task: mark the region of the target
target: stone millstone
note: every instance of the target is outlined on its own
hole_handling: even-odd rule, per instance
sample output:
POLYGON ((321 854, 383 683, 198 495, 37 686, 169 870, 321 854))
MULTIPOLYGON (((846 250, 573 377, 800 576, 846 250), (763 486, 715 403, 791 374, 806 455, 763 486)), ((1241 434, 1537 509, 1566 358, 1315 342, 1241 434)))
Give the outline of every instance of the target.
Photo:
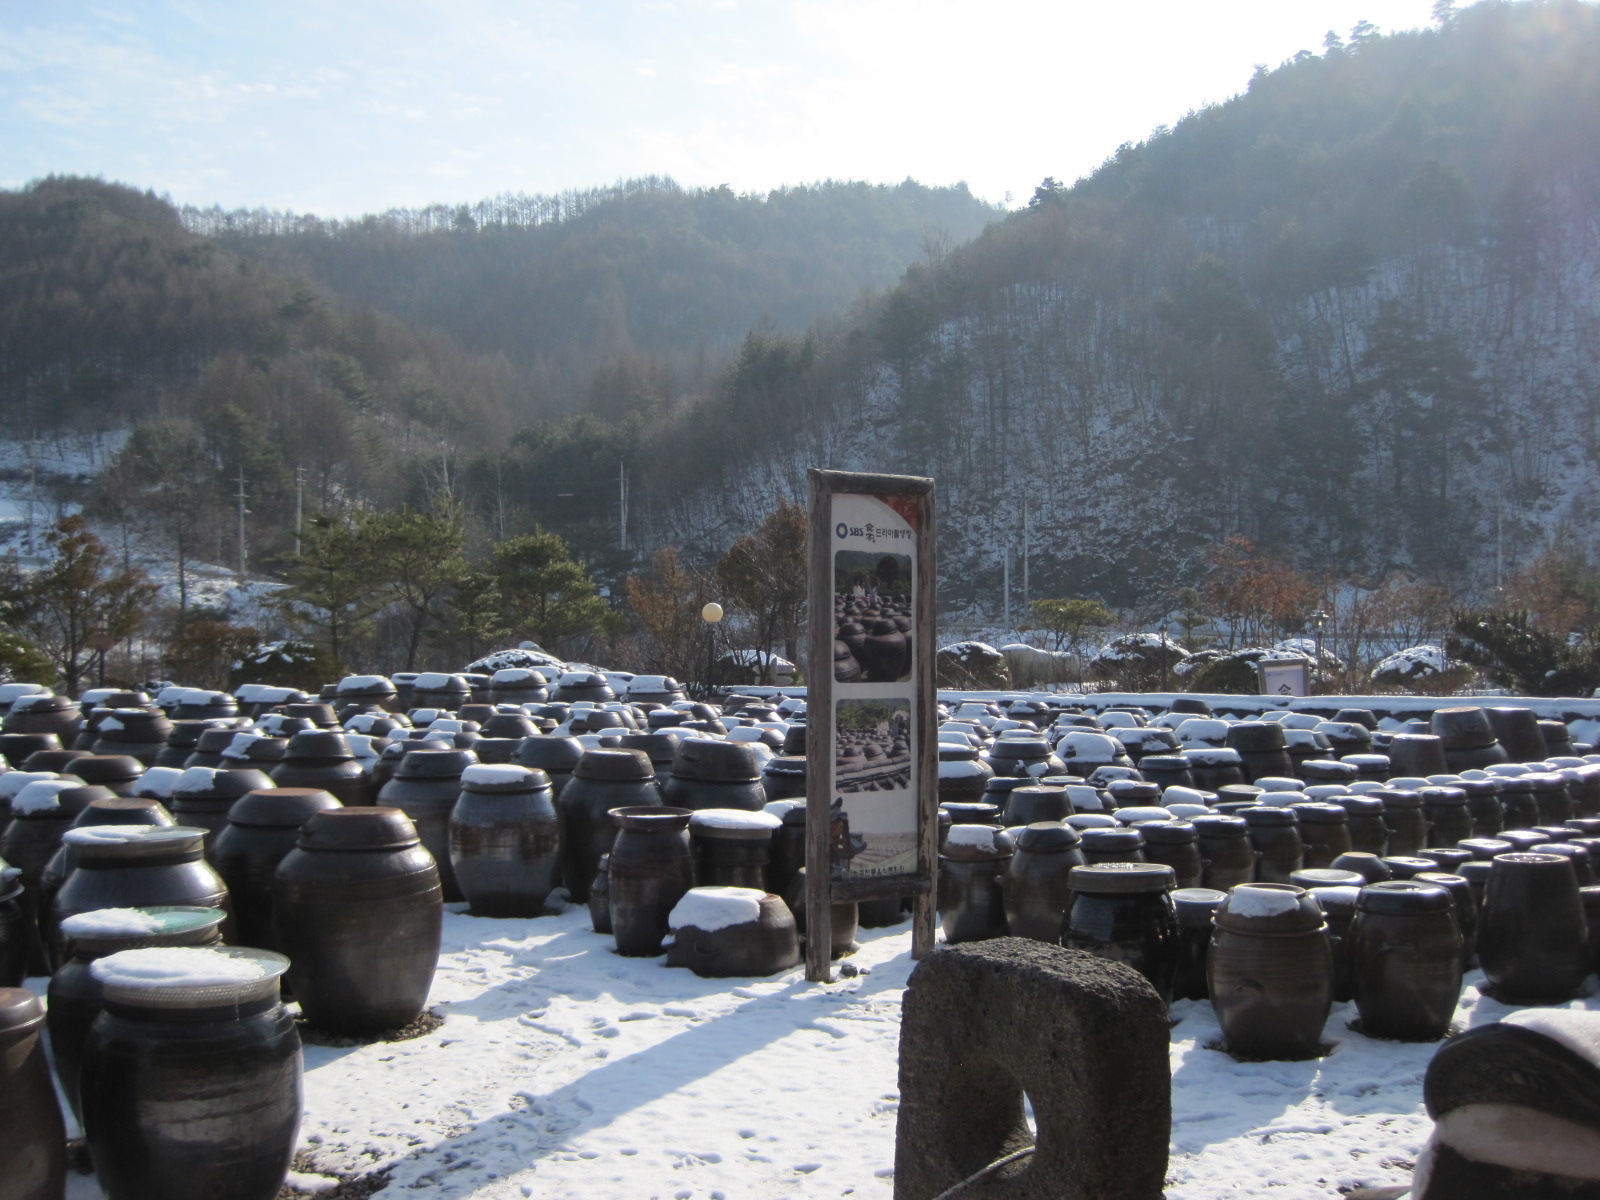
POLYGON ((964 1189, 960 1200, 1160 1200, 1166 1172, 1171 1125, 1171 1093, 1166 1005, 1141 974, 1122 964, 1025 938, 1001 938, 942 948, 923 961, 911 976, 903 1004, 894 1200, 930 1200, 1004 1156, 1036 1143, 1036 1152, 964 1189), (1038 1137, 1029 1134, 1024 1116, 1024 1092, 1032 1103, 1038 1137))

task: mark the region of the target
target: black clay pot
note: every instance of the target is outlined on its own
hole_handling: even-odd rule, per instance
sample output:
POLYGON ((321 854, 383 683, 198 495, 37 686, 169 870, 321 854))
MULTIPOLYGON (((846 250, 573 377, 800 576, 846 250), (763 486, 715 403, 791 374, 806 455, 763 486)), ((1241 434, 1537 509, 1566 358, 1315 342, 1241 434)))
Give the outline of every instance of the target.
POLYGON ((1307 802, 1290 806, 1296 815, 1303 848, 1303 866, 1311 868, 1328 867, 1340 855, 1354 849, 1350 832, 1347 812, 1339 803, 1307 802))
POLYGON ((1064 915, 1070 895, 1068 878, 1073 867, 1087 864, 1079 846, 1080 836, 1072 827, 1049 821, 1030 825, 1015 836, 1015 850, 1002 877, 1002 892, 1008 930, 1012 936, 1031 938, 1053 944, 1060 944, 1064 915))
POLYGON ((270 787, 246 793, 230 806, 225 826, 210 844, 210 861, 227 885, 234 910, 237 944, 279 951, 272 913, 274 874, 279 863, 296 845, 301 827, 315 813, 341 807, 329 793, 316 789, 270 787))
POLYGON ((1063 785, 1032 784, 1010 790, 1003 820, 1006 826, 1028 825, 1040 822, 1059 822, 1073 814, 1073 806, 1063 785))
POLYGON ((275 785, 265 773, 254 769, 189 768, 178 778, 167 804, 177 824, 206 829, 206 858, 215 865, 214 854, 217 839, 228 824, 228 813, 240 798, 256 790, 272 790, 275 785))
MULTIPOLYGON (((204 830, 175 826, 86 826, 81 824, 63 834, 63 845, 71 845, 76 865, 53 898, 52 924, 59 962, 59 921, 74 914, 105 908, 133 908, 175 906, 219 908, 232 912, 225 882, 203 858, 204 830)), ((224 923, 224 939, 232 937, 232 921, 224 923)))
POLYGON ((696 886, 742 887, 768 891, 768 867, 774 835, 781 825, 781 818, 764 811, 752 812, 741 809, 696 809, 689 825, 695 864, 696 886))
POLYGON ((166 716, 158 711, 139 709, 116 709, 100 719, 97 730, 97 739, 91 749, 94 754, 131 756, 147 767, 153 765, 163 749, 172 729, 172 723, 166 716))
POLYGON ((461 789, 461 778, 464 771, 476 763, 476 754, 464 749, 434 750, 415 749, 404 755, 396 766, 394 776, 378 793, 379 806, 399 808, 414 824, 423 845, 436 863, 445 902, 454 902, 464 899, 450 862, 449 818, 461 789))
POLYGON ((1504 810, 1500 797, 1501 787, 1498 781, 1491 779, 1464 780, 1454 785, 1462 790, 1466 797, 1471 826, 1471 838, 1494 837, 1504 826, 1504 810))
POLYGON ((662 788, 663 801, 669 805, 694 810, 705 808, 761 809, 767 801, 761 782, 761 761, 752 744, 688 737, 678 744, 667 783, 662 788))
POLYGON ((1192 818, 1192 823, 1197 833, 1203 865, 1201 887, 1225 892, 1238 884, 1253 881, 1255 871, 1255 852, 1251 842, 1247 823, 1241 818, 1220 814, 1192 818))
POLYGON ((1178 925, 1171 893, 1176 878, 1165 864, 1117 862, 1074 867, 1068 879, 1072 894, 1064 922, 1062 945, 1126 964, 1143 974, 1166 1003, 1170 1003, 1178 955, 1178 925))
POLYGON ((1178 956, 1173 985, 1173 999, 1205 1000, 1209 997, 1206 971, 1208 950, 1212 934, 1214 913, 1226 898, 1226 893, 1212 889, 1192 887, 1176 889, 1172 894, 1179 932, 1178 956))
POLYGON ((1402 789, 1387 789, 1375 794, 1384 802, 1384 816, 1388 831, 1387 853, 1392 856, 1415 856, 1427 843, 1427 824, 1420 793, 1402 789))
POLYGON ((1380 857, 1387 852, 1388 840, 1388 827, 1385 817, 1385 808, 1381 798, 1370 796, 1345 796, 1333 801, 1345 810, 1351 850, 1372 854, 1380 857))
POLYGON ((454 874, 474 916, 492 917, 535 917, 542 913, 560 861, 560 824, 546 775, 513 764, 481 765, 467 766, 461 778, 461 790, 449 817, 449 851, 454 874))
POLYGON ((1454 871, 1442 870, 1434 872, 1423 872, 1413 876, 1411 881, 1441 887, 1450 894, 1453 904, 1453 913, 1462 942, 1461 962, 1463 971, 1471 968, 1476 960, 1477 933, 1479 904, 1470 883, 1465 877, 1454 871))
POLYGON ((693 856, 688 829, 691 810, 656 805, 612 809, 612 817, 618 828, 608 859, 609 915, 618 954, 647 958, 661 953, 671 911, 694 884, 693 856))
POLYGON ((90 972, 89 963, 122 950, 149 947, 218 945, 223 914, 219 909, 184 907, 134 909, 120 914, 85 914, 68 919, 64 936, 71 949, 70 957, 51 975, 47 1021, 56 1073, 73 1114, 81 1121, 80 1074, 83 1046, 93 1020, 103 1009, 103 988, 90 972), (88 931, 74 927, 83 922, 88 931))
POLYGON ((1390 759, 1392 776, 1425 776, 1448 773, 1448 769, 1441 740, 1435 735, 1423 733, 1398 733, 1392 738, 1386 752, 1390 759))
POLYGON ((937 906, 946 942, 954 943, 1005 936, 1007 932, 1002 881, 1014 851, 1014 840, 1005 831, 982 825, 953 825, 941 850, 937 882, 938 889, 937 906))
POLYGON ((0 986, 0 1127, 6 1131, 0 1142, 0 1194, 19 1200, 57 1200, 64 1195, 67 1163, 65 1126, 55 1093, 43 1041, 45 1011, 38 998, 20 987, 0 986))
POLYGON ((1291 809, 1258 805, 1239 810, 1238 814, 1247 824, 1252 845, 1256 853, 1256 881, 1263 883, 1287 884, 1292 873, 1304 866, 1304 849, 1295 812, 1291 809))
POLYGON ((301 830, 295 849, 282 859, 274 876, 273 911, 278 942, 291 962, 288 978, 308 1022, 316 1028, 359 1036, 405 1027, 422 1012, 437 963, 442 930, 443 896, 434 859, 422 844, 413 821, 394 807, 351 807, 314 812, 301 830))
POLYGON ((544 771, 551 783, 553 800, 559 805, 561 793, 584 752, 582 744, 572 737, 537 736, 525 738, 520 744, 511 761, 518 765, 544 771))
POLYGON ((281 761, 271 768, 270 777, 280 787, 316 788, 328 792, 346 806, 361 806, 369 803, 368 781, 359 763, 355 761, 342 733, 332 730, 301 731, 290 737, 281 761))
POLYGON ((1494 707, 1484 710, 1496 740, 1505 748, 1511 762, 1536 762, 1544 760, 1549 752, 1540 729, 1537 716, 1532 710, 1519 707, 1494 707))
POLYGON ((1145 861, 1165 864, 1173 869, 1177 887, 1181 889, 1199 888, 1204 873, 1205 863, 1202 857, 1196 827, 1188 820, 1160 820, 1140 823, 1137 827, 1144 841, 1144 853, 1145 861))
POLYGON ((594 876, 600 855, 610 851, 617 829, 608 815, 612 809, 654 806, 662 803, 662 792, 648 756, 643 751, 599 748, 583 753, 557 805, 561 823, 561 877, 573 902, 587 903, 589 885, 594 876))
MULTIPOLYGON (((109 1200, 158 1196, 166 1200, 208 1200, 220 1196, 249 1200, 272 1200, 285 1183, 302 1112, 302 1054, 294 1020, 279 1001, 279 978, 287 964, 282 956, 251 948, 212 947, 183 952, 253 964, 259 973, 247 982, 205 987, 134 985, 103 978, 105 1012, 88 1031, 82 1069, 84 1124, 90 1159, 109 1200)), ((98 960, 90 970, 101 972, 124 956, 148 952, 135 950, 98 960)))
POLYGON ((667 966, 687 967, 703 977, 763 976, 791 968, 800 961, 799 933, 792 912, 780 897, 752 889, 710 888, 690 890, 674 909, 672 939, 667 952, 667 966), (711 914, 704 924, 699 921, 702 910, 711 914), (735 915, 726 910, 731 906, 738 907, 735 915))
POLYGON ((1409 1041, 1436 1041, 1445 1035, 1458 1000, 1461 986, 1463 944, 1450 893, 1441 887, 1414 881, 1393 881, 1370 885, 1361 892, 1350 934, 1356 1005, 1360 1011, 1363 1035, 1409 1041))
POLYGON ((1571 997, 1588 972, 1587 928, 1573 864, 1556 854, 1512 853, 1497 856, 1492 862, 1479 921, 1479 959, 1493 995, 1507 1003, 1536 1004, 1562 1003, 1571 997))
POLYGON ((1210 998, 1229 1051, 1239 1058, 1302 1060, 1319 1054, 1322 1030, 1332 1006, 1333 953, 1324 916, 1314 897, 1290 884, 1259 883, 1234 888, 1216 912, 1207 969, 1210 998))

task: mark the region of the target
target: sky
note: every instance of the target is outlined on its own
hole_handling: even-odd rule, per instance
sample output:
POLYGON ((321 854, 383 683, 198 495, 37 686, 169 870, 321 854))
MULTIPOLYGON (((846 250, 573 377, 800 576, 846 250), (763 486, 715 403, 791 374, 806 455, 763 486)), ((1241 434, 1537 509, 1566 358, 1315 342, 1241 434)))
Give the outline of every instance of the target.
POLYGON ((1121 144, 1243 90, 1257 64, 1275 65, 1367 20, 1385 33, 1428 26, 1434 0, 1146 0, 1141 3, 1071 0, 453 0, 448 4, 409 0, 0 0, 0 186, 12 188, 51 173, 101 176, 202 206, 281 208, 333 217, 484 198, 504 192, 551 193, 657 173, 686 184, 757 192, 827 179, 965 184, 986 200, 1022 204, 1046 175, 1069 182, 1092 170, 1121 144))

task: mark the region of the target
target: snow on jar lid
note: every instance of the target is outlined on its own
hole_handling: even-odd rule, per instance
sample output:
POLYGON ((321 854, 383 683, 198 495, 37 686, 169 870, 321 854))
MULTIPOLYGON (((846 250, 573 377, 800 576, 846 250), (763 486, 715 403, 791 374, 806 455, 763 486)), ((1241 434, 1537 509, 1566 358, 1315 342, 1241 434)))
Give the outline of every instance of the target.
POLYGON ((115 858, 145 858, 200 853, 206 832, 203 828, 183 826, 97 825, 70 828, 62 834, 62 841, 75 849, 79 864, 115 858))
POLYGON ((523 766, 512 764, 491 764, 478 763, 468 766, 462 771, 461 780, 464 790, 491 792, 538 790, 550 787, 548 777, 523 766))
POLYGON ((288 967, 288 959, 280 954, 250 947, 154 947, 124 950, 91 962, 90 973, 104 987, 107 1005, 124 1004, 143 1008, 200 1009, 223 1007, 277 999, 280 978, 288 967))
POLYGON ((74 780, 65 780, 57 779, 35 780, 26 784, 11 800, 11 811, 19 817, 40 816, 61 812, 61 807, 58 800, 59 793, 81 786, 74 780))
POLYGON ((225 912, 217 908, 197 906, 156 906, 145 908, 105 908, 74 914, 61 920, 60 931, 83 952, 93 955, 101 944, 118 943, 117 949, 136 948, 130 943, 150 945, 193 943, 213 933, 226 918, 225 912))
POLYGON ((690 829, 712 837, 757 840, 766 839, 783 823, 781 818, 763 810, 755 811, 725 808, 707 808, 695 811, 690 822, 690 829))
POLYGON ((1322 911, 1315 898, 1302 888, 1293 885, 1273 883, 1248 883, 1236 885, 1229 891, 1228 898, 1218 910, 1215 918, 1218 927, 1252 934, 1273 933, 1297 934, 1321 929, 1325 923, 1322 911))
POLYGON ((761 902, 766 893, 758 889, 734 887, 697 887, 689 890, 675 906, 668 917, 669 929, 676 930, 692 927, 707 932, 760 920, 761 902))

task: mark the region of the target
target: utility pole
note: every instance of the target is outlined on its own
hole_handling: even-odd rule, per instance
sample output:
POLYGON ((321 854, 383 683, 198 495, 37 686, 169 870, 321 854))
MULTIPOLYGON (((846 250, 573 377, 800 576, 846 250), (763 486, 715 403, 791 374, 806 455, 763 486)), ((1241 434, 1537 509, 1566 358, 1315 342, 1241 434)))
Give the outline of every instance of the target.
POLYGON ((1003 569, 1003 587, 1004 595, 1003 604, 1004 624, 1008 630, 1011 625, 1011 590, 1010 592, 1012 550, 1009 544, 1004 548, 1003 569))
POLYGON ((1495 572, 1495 587, 1496 605, 1501 602, 1503 595, 1503 499, 1497 502, 1496 517, 1496 549, 1495 572))
POLYGON ((238 526, 238 572, 240 584, 243 585, 246 579, 247 564, 245 530, 245 517, 248 510, 245 506, 246 496, 244 488, 244 474, 242 464, 239 469, 237 498, 238 526))
POLYGON ((619 461, 619 549, 625 552, 628 548, 627 529, 628 503, 628 482, 625 461, 619 461))
POLYGON ((1028 501, 1024 496, 1023 505, 1023 555, 1022 559, 1023 579, 1023 609, 1025 615, 1029 609, 1031 600, 1029 563, 1030 555, 1029 514, 1028 501))
POLYGON ((295 471, 296 491, 294 534, 294 552, 297 557, 301 554, 301 540, 303 524, 303 497, 305 477, 305 467, 297 466, 295 471))
POLYGON ((37 489, 37 456, 38 440, 36 429, 29 443, 29 481, 27 535, 27 548, 30 554, 35 551, 35 509, 37 489))

